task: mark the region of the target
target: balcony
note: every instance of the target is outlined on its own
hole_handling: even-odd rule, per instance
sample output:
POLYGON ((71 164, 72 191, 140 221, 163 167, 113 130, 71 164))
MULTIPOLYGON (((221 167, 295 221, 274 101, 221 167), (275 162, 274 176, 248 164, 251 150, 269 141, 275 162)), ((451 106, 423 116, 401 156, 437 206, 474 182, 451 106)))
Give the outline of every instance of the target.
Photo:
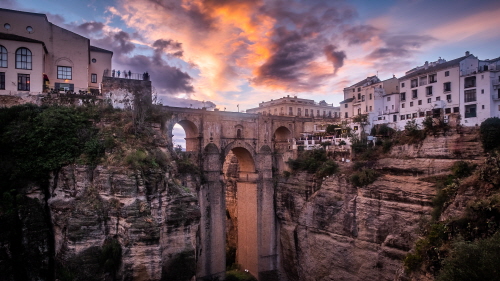
POLYGON ((496 101, 500 100, 500 98, 499 94, 493 94, 492 96, 492 100, 496 101))

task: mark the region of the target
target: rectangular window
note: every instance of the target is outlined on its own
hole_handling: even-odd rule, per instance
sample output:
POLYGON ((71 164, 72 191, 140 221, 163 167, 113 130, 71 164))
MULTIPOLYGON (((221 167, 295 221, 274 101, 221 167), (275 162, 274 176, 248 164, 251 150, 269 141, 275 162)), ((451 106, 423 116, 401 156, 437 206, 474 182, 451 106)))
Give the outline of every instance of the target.
POLYGON ((297 115, 300 116, 302 115, 301 108, 298 108, 297 111, 297 115))
POLYGON ((422 100, 418 100, 418 105, 422 105, 422 100))
POLYGON ((29 91, 30 89, 30 75, 28 74, 18 74, 18 90, 21 91, 29 91))
POLYGON ((0 90, 5 90, 5 72, 0 72, 0 90))
POLYGON ((401 120, 405 120, 405 115, 402 115, 400 116, 401 120))
POLYGON ((417 113, 413 113, 412 116, 412 118, 417 118, 417 113))
POLYGON ((370 100, 372 100, 372 94, 370 94, 369 97, 370 100))
POLYGON ((452 91, 451 90, 451 82, 447 82, 443 84, 444 90, 446 92, 452 91))
POLYGON ((359 93, 361 90, 361 88, 359 86, 357 90, 359 93))
POLYGON ((72 69, 71 67, 63 66, 57 66, 57 79, 62 79, 67 80, 65 79, 72 80, 72 69))
POLYGON ((427 76, 421 76, 420 79, 420 84, 419 84, 420 86, 427 85, 427 76))
POLYGON ((406 117, 407 119, 411 119, 412 114, 411 116, 411 114, 407 114, 406 117))
POLYGON ((348 108, 348 104, 346 102, 345 107, 346 108, 348 108))
POLYGON ((289 107, 289 116, 293 116, 293 108, 291 107, 289 107))
POLYGON ((476 87, 476 77, 474 76, 470 77, 466 77, 464 80, 464 88, 476 87))
POLYGON ((320 110, 317 110, 317 115, 315 115, 319 117, 320 115, 320 110))
POLYGON ((418 79, 412 79, 411 82, 411 88, 417 87, 418 85, 418 79))
POLYGON ((429 83, 433 83, 437 82, 437 76, 436 74, 432 74, 430 75, 429 76, 429 83))
POLYGON ((372 110, 372 106, 369 107, 370 113, 372 110))
POLYGON ((436 101, 440 101, 440 96, 437 96, 436 99, 436 101))
POLYGON ((358 98, 356 99, 360 100, 361 99, 361 95, 362 94, 358 93, 358 98))
POLYGON ((454 113, 459 113, 459 107, 454 107, 453 110, 454 113))
POLYGON ((418 93, 417 89, 413 89, 415 90, 412 90, 412 98, 414 99, 418 98, 418 93))
POLYGON ((426 111, 426 116, 432 116, 432 111, 426 111))
POLYGON ((447 102, 450 103, 452 102, 451 95, 452 94, 447 94, 449 95, 446 95, 447 102))
POLYGON ((387 97, 387 101, 391 101, 391 97, 387 97))
MULTIPOLYGON (((305 116, 308 117, 309 116, 308 109, 305 109, 305 116)), ((347 105, 347 104, 346 103, 346 105, 347 105)))
POLYGON ((448 77, 449 75, 449 71, 445 71, 445 77, 448 77))
POLYGON ((486 108, 484 107, 486 106, 482 105, 482 109, 486 108))
POLYGON ((429 99, 428 97, 427 102, 427 103, 431 103, 432 102, 430 97, 429 99))
POLYGON ((405 83, 401 83, 401 86, 402 88, 405 87, 405 83))
POLYGON ((393 122, 396 122, 397 120, 397 115, 393 115, 393 122))
POLYGON ((451 108, 445 108, 445 114, 450 114, 451 112, 451 108))
POLYGON ((420 111, 419 113, 419 117, 425 117, 425 112, 424 111, 420 111))
POLYGON ((363 95, 361 100, 364 101, 365 101, 365 95, 363 95))
POLYGON ((345 118, 348 118, 348 114, 349 113, 345 112, 345 118))
POLYGON ((405 103, 402 103, 401 106, 401 108, 405 108, 405 103))
POLYGON ((466 105, 465 108, 465 118, 477 117, 476 116, 476 105, 474 104, 470 105, 466 105))
POLYGON ((97 74, 92 73, 91 76, 91 83, 97 83, 97 74))
POLYGON ((410 102, 410 107, 413 107, 413 102, 410 102))
POLYGON ((406 93, 404 92, 402 93, 400 93, 400 97, 401 101, 405 101, 406 99, 406 93))
POLYGON ((476 100, 476 90, 474 89, 470 90, 465 90, 464 93, 464 102, 475 102, 476 100))
POLYGON ((433 90, 432 86, 428 86, 427 88, 426 86, 426 96, 432 96, 433 92, 433 90))

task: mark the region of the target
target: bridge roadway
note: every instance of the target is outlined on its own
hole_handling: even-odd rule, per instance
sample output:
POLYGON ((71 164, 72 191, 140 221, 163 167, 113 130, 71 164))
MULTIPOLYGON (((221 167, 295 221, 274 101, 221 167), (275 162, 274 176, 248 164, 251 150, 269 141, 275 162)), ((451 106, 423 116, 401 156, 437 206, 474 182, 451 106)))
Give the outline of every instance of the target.
POLYGON ((199 238, 199 245, 197 245, 197 279, 202 280, 213 277, 223 280, 226 267, 226 217, 225 186, 222 167, 227 156, 231 152, 237 157, 239 165, 239 177, 237 184, 238 232, 236 262, 253 274, 259 281, 278 280, 278 256, 277 225, 274 208, 273 168, 280 173, 285 169, 284 161, 295 156, 287 139, 300 137, 300 132, 313 131, 314 125, 334 120, 243 113, 172 107, 165 106, 164 110, 173 115, 163 126, 169 133, 171 142, 173 125, 178 124, 182 126, 186 134, 186 150, 198 155, 197 159, 201 168, 204 180, 198 193, 201 215, 199 238))

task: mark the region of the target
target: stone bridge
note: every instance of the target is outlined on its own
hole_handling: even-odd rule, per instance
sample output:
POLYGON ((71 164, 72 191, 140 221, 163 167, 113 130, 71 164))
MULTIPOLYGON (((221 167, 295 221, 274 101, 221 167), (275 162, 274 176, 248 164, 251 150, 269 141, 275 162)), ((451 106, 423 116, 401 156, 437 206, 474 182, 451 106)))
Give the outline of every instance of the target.
POLYGON ((285 161, 294 156, 288 140, 293 137, 300 137, 301 132, 312 131, 313 124, 321 121, 305 118, 204 110, 172 107, 163 107, 173 115, 164 126, 171 133, 175 124, 181 124, 186 134, 186 150, 196 155, 202 171, 203 180, 198 195, 202 217, 200 223, 199 244, 197 250, 197 276, 199 280, 209 277, 223 277, 226 269, 226 178, 224 164, 229 156, 236 157, 239 165, 236 178, 237 194, 237 231, 236 262, 246 269, 261 281, 268 280, 277 280, 278 264, 278 255, 277 226, 274 208, 273 170, 280 172, 285 168, 285 161))

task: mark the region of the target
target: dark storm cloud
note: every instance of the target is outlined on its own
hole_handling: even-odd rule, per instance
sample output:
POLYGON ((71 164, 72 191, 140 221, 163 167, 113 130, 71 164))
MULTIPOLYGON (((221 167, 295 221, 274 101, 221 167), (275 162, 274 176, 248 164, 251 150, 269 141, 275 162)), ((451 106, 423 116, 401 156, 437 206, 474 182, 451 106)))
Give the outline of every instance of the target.
POLYGON ((363 44, 371 40, 380 30, 372 26, 368 25, 357 25, 359 26, 354 26, 345 28, 342 34, 343 38, 347 40, 349 45, 363 44))
POLYGON ((366 57, 373 60, 388 58, 402 58, 407 57, 413 53, 417 49, 430 42, 437 40, 431 36, 423 35, 396 35, 394 36, 381 37, 384 41, 386 46, 379 48, 375 50, 366 57))
POLYGON ((139 73, 148 72, 155 86, 159 91, 161 93, 171 94, 184 93, 193 93, 194 89, 192 85, 192 77, 187 73, 182 71, 178 68, 168 64, 163 60, 155 60, 155 58, 142 55, 136 55, 130 58, 128 57, 122 57, 119 62, 119 64, 129 67, 134 71, 131 72, 139 73))
POLYGON ((182 46, 182 44, 173 40, 168 40, 160 39, 155 41, 152 45, 154 49, 155 56, 157 59, 161 59, 161 55, 162 53, 166 53, 169 55, 176 57, 182 57, 183 53, 182 46))
POLYGON ((272 54, 265 63, 260 66, 257 72, 257 76, 251 81, 258 85, 288 84, 288 90, 313 90, 322 85, 326 79, 334 75, 344 64, 344 60, 346 56, 344 51, 338 50, 332 39, 342 23, 347 23, 355 17, 356 12, 349 8, 334 7, 321 2, 314 5, 304 6, 297 2, 283 1, 274 1, 261 8, 262 12, 276 19, 276 23, 272 33, 272 45, 270 49, 272 54), (333 73, 313 73, 308 69, 314 61, 324 55, 333 66, 333 73))
POLYGON ((271 57, 259 69, 259 74, 266 79, 276 79, 289 82, 292 82, 298 79, 302 74, 304 65, 311 61, 316 55, 314 50, 310 49, 307 43, 297 31, 288 31, 283 26, 275 30, 276 35, 275 48, 276 49, 271 57))
POLYGON ((336 74, 339 68, 341 68, 344 64, 344 60, 346 57, 346 55, 344 51, 336 51, 337 47, 333 45, 326 45, 324 49, 324 53, 327 58, 328 61, 332 62, 334 70, 334 74, 336 74))

